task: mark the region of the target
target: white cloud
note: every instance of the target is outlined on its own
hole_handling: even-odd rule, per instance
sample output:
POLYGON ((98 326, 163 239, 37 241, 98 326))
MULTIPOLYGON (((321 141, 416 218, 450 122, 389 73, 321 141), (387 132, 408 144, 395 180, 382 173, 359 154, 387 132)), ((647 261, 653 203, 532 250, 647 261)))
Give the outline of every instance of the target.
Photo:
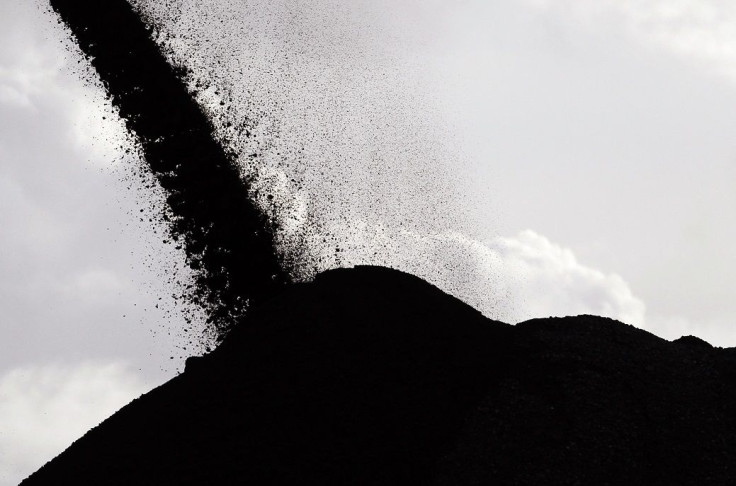
MULTIPOLYGON (((419 276, 476 308, 489 317, 513 323, 537 317, 591 314, 610 317, 646 329, 645 303, 633 293, 628 283, 619 274, 607 273, 579 262, 572 250, 561 246, 532 230, 525 230, 512 237, 498 237, 485 241, 478 241, 458 231, 431 232, 415 228, 409 229, 386 222, 366 221, 359 218, 324 220, 312 213, 309 194, 294 185, 279 167, 266 167, 258 170, 254 185, 257 203, 280 225, 276 239, 288 248, 305 251, 297 261, 296 278, 308 279, 317 273, 331 268, 370 264, 388 266, 419 276)), ((243 161, 243 172, 249 172, 248 161, 243 161)))
POLYGON ((66 118, 65 129, 60 130, 65 136, 67 142, 80 153, 87 155, 82 160, 97 166, 108 167, 112 159, 122 156, 119 149, 121 143, 129 143, 129 138, 123 123, 113 110, 110 101, 105 98, 104 93, 87 63, 73 64, 69 62, 70 58, 81 56, 65 30, 58 23, 55 15, 45 10, 44 5, 31 2, 22 5, 9 2, 0 4, 0 30, 4 30, 0 52, 0 108, 14 108, 28 111, 38 118, 48 117, 50 108, 57 110, 66 118), (3 17, 12 20, 3 25, 3 17))
POLYGON ((0 376, 0 485, 14 485, 61 452, 93 426, 98 424, 121 407, 148 390, 138 376, 125 365, 118 363, 97 364, 93 363, 84 363, 74 366, 30 366, 14 369, 0 376))
POLYGON ((549 315, 595 314, 615 318, 633 325, 644 326, 645 303, 634 296, 628 284, 618 274, 608 274, 578 262, 572 250, 560 246, 529 229, 512 238, 497 238, 488 243, 488 249, 499 257, 501 272, 515 296, 515 302, 519 305, 518 318, 543 317, 549 315))
POLYGON ((27 108, 35 108, 32 98, 46 93, 50 90, 58 89, 57 83, 61 70, 62 64, 59 60, 32 43, 18 45, 18 48, 23 54, 10 59, 0 59, 0 103, 4 102, 27 108))
POLYGON ((645 326, 645 304, 634 295, 625 280, 617 274, 608 274, 580 263, 570 249, 564 248, 531 230, 524 231, 513 237, 498 237, 483 243, 456 232, 429 235, 403 230, 391 230, 383 226, 358 222, 325 232, 334 236, 326 238, 324 233, 311 234, 309 247, 317 249, 311 258, 319 270, 340 266, 375 264, 390 266, 419 276, 475 307, 489 317, 510 322, 517 322, 536 317, 594 314, 611 317, 636 326, 645 326), (324 244, 325 239, 335 244, 324 244))
POLYGON ((526 0, 529 4, 543 11, 554 11, 595 30, 622 29, 643 43, 663 48, 674 53, 710 63, 719 71, 736 78, 736 4, 714 0, 601 0, 594 2, 583 0, 526 0))
MULTIPOLYGON (((125 127, 124 123, 112 106, 110 101, 105 98, 104 93, 101 89, 89 88, 76 94, 77 101, 70 109, 70 129, 69 136, 79 153, 86 154, 85 161, 91 165, 104 168, 111 168, 114 161, 124 156, 122 148, 135 146, 133 140, 125 127)), ((131 163, 131 159, 126 162, 131 163)))
POLYGON ((0 5, 0 18, 16 20, 0 22, 0 27, 4 30, 3 45, 0 49, 0 104, 7 103, 30 109, 36 108, 33 98, 44 95, 50 91, 57 91, 61 70, 65 61, 60 45, 55 46, 42 39, 33 28, 27 29, 30 15, 37 14, 32 5, 21 5, 8 2, 0 5))

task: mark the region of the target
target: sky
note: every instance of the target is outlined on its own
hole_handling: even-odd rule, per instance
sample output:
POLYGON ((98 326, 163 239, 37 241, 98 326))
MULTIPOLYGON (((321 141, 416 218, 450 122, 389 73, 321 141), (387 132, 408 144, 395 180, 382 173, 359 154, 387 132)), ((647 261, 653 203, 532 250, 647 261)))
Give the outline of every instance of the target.
MULTIPOLYGON (((533 317, 590 313, 611 316, 670 340, 691 333, 717 346, 736 346, 736 329, 731 323, 736 257, 731 249, 736 233, 730 219, 736 206, 736 143, 729 134, 736 121, 736 8, 712 0, 665 0, 371 1, 295 0, 231 2, 222 0, 203 8, 190 1, 157 2, 138 0, 135 5, 157 22, 174 62, 184 62, 213 86, 198 99, 218 120, 250 121, 256 136, 247 138, 222 128, 220 134, 241 149, 244 171, 258 163, 260 194, 277 194, 282 244, 307 240, 311 258, 299 272, 303 278, 330 267, 366 263, 385 264, 415 273, 480 309, 487 316, 513 323, 533 317)), ((182 255, 162 241, 165 230, 154 222, 161 198, 137 177, 141 161, 124 152, 132 144, 85 63, 43 3, 0 0, 0 393, 0 485, 15 484, 124 404, 175 375, 192 349, 185 334, 176 281, 186 281, 182 255)))

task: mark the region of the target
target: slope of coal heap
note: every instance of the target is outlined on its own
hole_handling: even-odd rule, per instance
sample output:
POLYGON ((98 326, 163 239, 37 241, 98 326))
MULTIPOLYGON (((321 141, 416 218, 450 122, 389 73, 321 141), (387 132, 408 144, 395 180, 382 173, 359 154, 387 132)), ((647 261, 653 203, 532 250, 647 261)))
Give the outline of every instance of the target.
POLYGON ((189 361, 185 373, 129 404, 22 483, 27 486, 69 484, 384 484, 669 484, 734 484, 736 477, 735 401, 736 353, 733 349, 716 349, 691 337, 670 343, 620 322, 592 316, 535 320, 512 326, 489 320, 471 308, 413 276, 375 266, 327 272, 311 283, 293 286, 257 308, 212 354, 189 361))

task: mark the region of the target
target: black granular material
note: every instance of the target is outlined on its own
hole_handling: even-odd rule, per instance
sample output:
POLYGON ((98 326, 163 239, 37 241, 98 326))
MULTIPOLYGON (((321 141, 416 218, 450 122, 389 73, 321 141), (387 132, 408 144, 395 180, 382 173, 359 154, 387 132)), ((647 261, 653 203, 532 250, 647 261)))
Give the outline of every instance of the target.
POLYGON ((383 268, 360 267, 323 273, 311 283, 294 285, 248 312, 248 325, 236 327, 211 354, 188 361, 186 372, 130 404, 92 430, 22 484, 29 486, 69 484, 142 485, 448 485, 736 485, 736 393, 733 386, 736 370, 734 349, 717 349, 691 339, 669 342, 618 321, 594 316, 536 319, 513 326, 492 320, 414 276, 383 268))
POLYGON ((51 0, 51 6, 71 32, 98 75, 109 97, 130 131, 136 136, 147 164, 167 195, 168 210, 166 215, 172 235, 185 249, 189 266, 195 270, 196 281, 190 297, 209 312, 211 325, 221 336, 238 320, 253 301, 270 295, 289 281, 288 272, 283 270, 274 244, 273 229, 268 219, 249 197, 249 180, 242 178, 235 162, 236 154, 228 152, 215 139, 213 125, 188 92, 184 80, 187 72, 169 63, 151 37, 152 27, 145 24, 126 0, 51 0))

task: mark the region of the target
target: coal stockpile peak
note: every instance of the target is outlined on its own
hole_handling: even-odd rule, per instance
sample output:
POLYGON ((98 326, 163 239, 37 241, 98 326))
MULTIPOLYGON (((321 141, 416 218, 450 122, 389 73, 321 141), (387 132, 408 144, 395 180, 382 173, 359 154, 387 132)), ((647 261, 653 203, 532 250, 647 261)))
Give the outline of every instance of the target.
POLYGON ((593 316, 539 319, 512 326, 485 318, 470 307, 416 277, 389 269, 359 267, 326 272, 310 283, 291 286, 256 307, 247 317, 248 325, 236 327, 213 353, 191 361, 184 373, 125 407, 26 480, 23 485, 72 484, 475 484, 677 484, 733 484, 736 474, 732 467, 736 458, 736 395, 731 385, 736 372, 733 350, 669 342, 617 321, 593 316))

